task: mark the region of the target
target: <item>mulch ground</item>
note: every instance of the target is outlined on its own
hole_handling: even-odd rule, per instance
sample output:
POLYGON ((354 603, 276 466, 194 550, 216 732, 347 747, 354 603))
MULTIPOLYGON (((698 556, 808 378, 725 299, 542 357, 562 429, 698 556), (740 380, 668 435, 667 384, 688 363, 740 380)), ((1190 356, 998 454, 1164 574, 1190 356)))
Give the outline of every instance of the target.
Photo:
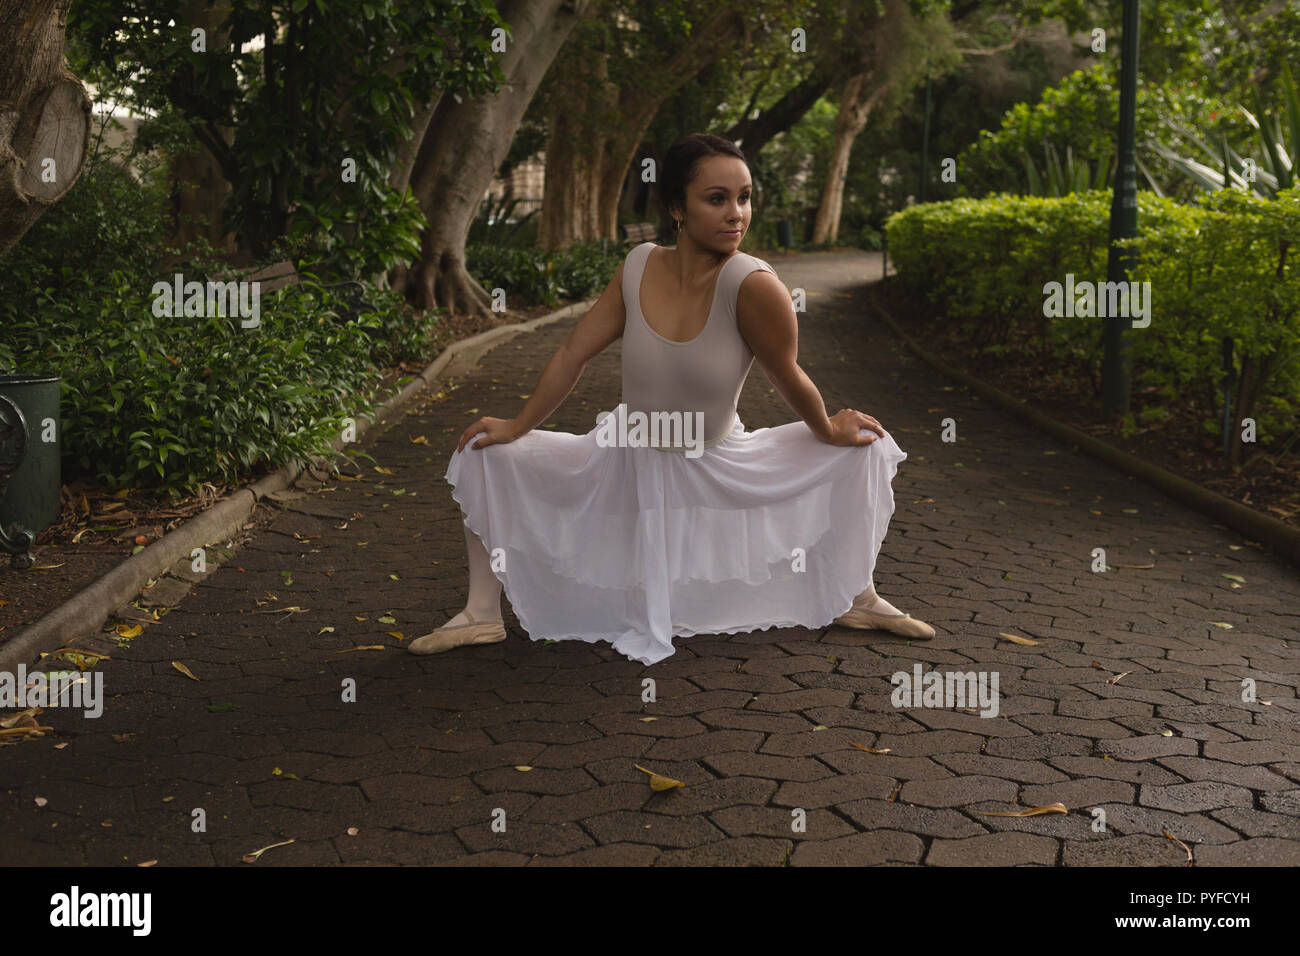
MULTIPOLYGON (((1262 449, 1246 452, 1242 467, 1233 469, 1224 457, 1220 440, 1200 432, 1198 422, 1206 410, 1183 406, 1165 421, 1139 427, 1133 435, 1123 435, 1118 421, 1106 421, 1101 414, 1100 371, 1060 364, 1047 367, 1025 357, 1037 354, 1027 331, 1012 329, 1009 351, 1001 355, 977 352, 956 323, 922 299, 910 296, 894 281, 886 281, 879 290, 880 302, 904 325, 905 331, 936 357, 1021 400, 1030 401, 1044 413, 1183 478, 1300 529, 1300 447, 1281 455, 1262 449)), ((1140 422, 1142 410, 1155 402, 1153 388, 1139 388, 1135 369, 1131 408, 1140 422)))
MULTIPOLYGON (((34 550, 35 566, 23 572, 12 569, 6 556, 0 553, 0 645, 113 569, 138 548, 147 545, 266 474, 266 467, 250 471, 238 484, 207 484, 197 496, 161 497, 149 488, 114 490, 86 475, 64 475, 60 521, 38 533, 34 550)), ((381 391, 388 395, 397 379, 419 373, 450 345, 502 325, 531 321, 577 300, 563 300, 555 306, 540 306, 481 316, 455 315, 444 318, 430 337, 429 348, 422 360, 383 370, 381 391)))

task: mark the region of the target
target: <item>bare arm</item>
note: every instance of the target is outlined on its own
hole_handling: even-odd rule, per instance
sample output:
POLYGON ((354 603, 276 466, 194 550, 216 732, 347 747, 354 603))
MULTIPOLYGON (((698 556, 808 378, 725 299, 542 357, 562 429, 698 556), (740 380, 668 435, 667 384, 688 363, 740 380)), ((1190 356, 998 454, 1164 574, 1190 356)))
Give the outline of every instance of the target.
POLYGON ((800 416, 819 439, 831 444, 866 444, 873 440, 875 436, 859 437, 858 428, 868 428, 883 436, 883 428, 870 416, 851 410, 840 411, 833 420, 827 416, 823 399, 815 385, 797 363, 798 322, 787 288, 774 274, 758 269, 742 281, 737 298, 737 325, 765 375, 793 411, 800 416))
POLYGON ((829 442, 832 430, 822 397, 814 384, 797 363, 798 321, 787 289, 774 274, 759 269, 743 279, 737 298, 737 326, 767 378, 791 408, 821 440, 829 442))
POLYGON ((572 390, 589 361, 624 334, 625 312, 622 291, 623 264, 620 264, 610 282, 593 307, 575 326, 566 340, 556 351, 543 371, 529 399, 511 423, 518 438, 546 420, 559 406, 572 390))

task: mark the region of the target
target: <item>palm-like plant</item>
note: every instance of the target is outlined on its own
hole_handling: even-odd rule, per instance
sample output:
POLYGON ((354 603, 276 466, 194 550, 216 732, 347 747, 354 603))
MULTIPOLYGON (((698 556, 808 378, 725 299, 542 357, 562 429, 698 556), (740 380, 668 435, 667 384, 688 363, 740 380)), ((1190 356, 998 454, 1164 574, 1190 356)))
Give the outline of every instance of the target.
MULTIPOLYGON (((1289 188, 1296 180, 1297 153, 1300 149, 1300 98, 1288 66, 1284 63, 1281 87, 1289 134, 1288 144, 1281 115, 1266 116, 1260 94, 1256 91, 1257 116, 1242 106, 1237 106, 1250 127, 1255 130, 1261 148, 1262 160, 1242 156, 1229 146, 1224 136, 1220 137, 1219 149, 1215 150, 1193 131, 1172 122, 1166 124, 1169 129, 1199 149, 1208 162, 1201 162, 1155 140, 1148 140, 1147 146, 1204 190, 1215 191, 1230 187, 1251 192, 1264 199, 1274 199, 1278 191, 1289 188)), ((1163 192, 1148 171, 1138 163, 1145 177, 1157 193, 1163 192)))
POLYGON ((1066 146, 1064 164, 1060 160, 1059 152, 1052 143, 1044 140, 1044 174, 1040 174, 1027 150, 1021 150, 1026 172, 1027 188, 1022 194, 1041 196, 1060 197, 1072 193, 1104 188, 1108 184, 1111 168, 1110 162, 1102 159, 1075 159, 1071 146, 1066 146))

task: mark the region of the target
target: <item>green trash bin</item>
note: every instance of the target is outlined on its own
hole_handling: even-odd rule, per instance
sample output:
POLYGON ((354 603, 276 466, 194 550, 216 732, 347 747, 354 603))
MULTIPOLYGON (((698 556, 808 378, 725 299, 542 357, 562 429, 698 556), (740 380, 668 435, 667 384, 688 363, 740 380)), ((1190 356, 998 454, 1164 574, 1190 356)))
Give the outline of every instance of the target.
POLYGON ((18 569, 30 568, 35 561, 30 551, 37 532, 57 522, 61 514, 61 423, 59 415, 60 380, 57 376, 36 374, 0 374, 0 549, 12 555, 11 566, 18 569))

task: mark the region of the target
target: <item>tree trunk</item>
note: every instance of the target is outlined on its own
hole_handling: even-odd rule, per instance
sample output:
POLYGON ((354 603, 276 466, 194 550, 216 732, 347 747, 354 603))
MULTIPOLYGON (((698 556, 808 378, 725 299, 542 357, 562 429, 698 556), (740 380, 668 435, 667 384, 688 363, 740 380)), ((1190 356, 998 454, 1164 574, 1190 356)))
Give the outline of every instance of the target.
MULTIPOLYGON (((232 253, 236 250, 235 238, 222 226, 222 210, 232 188, 219 162, 203 142, 196 137, 191 148, 176 155, 170 167, 171 202, 173 213, 172 229, 167 246, 182 248, 198 238, 207 239, 219 252, 232 253)), ((229 33, 219 29, 231 10, 228 0, 188 0, 182 5, 181 20, 188 28, 201 27, 206 31, 207 49, 215 51, 229 47, 229 33)), ((210 131, 229 147, 233 146, 235 132, 229 127, 216 127, 210 131)))
POLYGON ((498 7, 502 19, 510 25, 512 35, 500 64, 509 84, 493 95, 461 101, 443 96, 434 111, 418 151, 410 177, 412 187, 430 223, 422 239, 421 260, 405 278, 407 298, 418 308, 445 307, 455 312, 487 314, 491 299, 465 269, 465 242, 471 222, 496 170, 504 159, 527 106, 563 42, 585 12, 592 0, 505 0, 498 7))
POLYGON ((67 69, 63 54, 67 15, 71 0, 9 0, 0 10, 0 257, 8 252, 48 208, 65 195, 77 181, 86 162, 90 133, 91 103, 83 86, 67 69))
POLYGON ((608 54, 583 48, 566 59, 565 66, 592 73, 588 83, 567 83, 557 92, 550 122, 539 244, 548 249, 564 249, 581 239, 602 238, 617 240, 617 208, 629 166, 662 103, 697 76, 724 51, 749 44, 750 36, 743 14, 730 7, 723 7, 677 48, 666 62, 646 65, 655 77, 668 77, 669 81, 627 86, 620 90, 601 80, 608 76, 608 54))
POLYGON ((846 83, 841 95, 827 175, 814 226, 812 244, 836 241, 843 205, 844 185, 853 143, 865 127, 868 117, 885 92, 885 87, 878 86, 868 94, 872 79, 872 73, 861 73, 851 77, 846 83))

